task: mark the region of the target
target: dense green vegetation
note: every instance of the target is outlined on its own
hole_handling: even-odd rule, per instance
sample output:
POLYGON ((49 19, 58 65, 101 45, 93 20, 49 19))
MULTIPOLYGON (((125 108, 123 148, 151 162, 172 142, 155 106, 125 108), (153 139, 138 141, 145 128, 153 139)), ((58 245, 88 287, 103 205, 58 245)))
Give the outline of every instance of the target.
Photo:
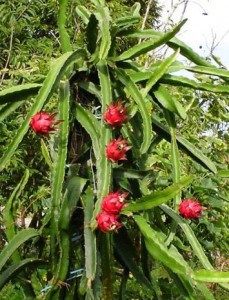
POLYGON ((227 299, 229 292, 228 251, 229 246, 228 165, 228 126, 229 72, 208 62, 175 37, 183 25, 184 21, 164 33, 155 29, 160 12, 160 5, 154 0, 147 16, 147 2, 124 1, 82 0, 17 1, 11 0, 0 4, 1 29, 0 36, 0 49, 2 54, 0 62, 0 179, 1 221, 0 242, 0 295, 2 299, 220 299, 227 299), (98 228, 96 218, 101 211, 101 203, 108 194, 117 191, 127 194, 126 205, 119 213, 119 221, 124 225, 119 229, 104 233, 98 228), (31 118, 42 110, 56 115, 55 120, 61 120, 54 133, 46 135, 36 135, 29 125, 31 118), (113 128, 104 121, 104 112, 119 99, 125 107, 128 119, 121 127, 113 128), (122 137, 131 148, 126 153, 126 159, 112 163, 106 155, 106 148, 110 141, 122 137), (179 214, 178 209, 182 199, 197 199, 204 209, 200 218, 186 219, 179 214), (169 47, 172 51, 169 57, 155 59, 154 52, 161 46, 169 47))

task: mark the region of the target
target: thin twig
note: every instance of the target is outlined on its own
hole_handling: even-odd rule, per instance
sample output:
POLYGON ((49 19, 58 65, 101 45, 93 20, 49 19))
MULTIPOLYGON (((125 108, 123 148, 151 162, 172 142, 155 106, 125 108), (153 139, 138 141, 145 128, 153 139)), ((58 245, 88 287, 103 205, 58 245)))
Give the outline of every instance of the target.
POLYGON ((141 29, 142 31, 145 27, 145 26, 149 13, 150 8, 153 1, 154 0, 149 0, 146 10, 146 11, 143 21, 141 29))
POLYGON ((212 54, 222 41, 229 32, 229 30, 226 31, 216 43, 216 39, 217 37, 216 35, 213 31, 212 29, 212 43, 210 49, 210 54, 212 54))
POLYGON ((172 7, 171 5, 171 10, 167 17, 167 18, 164 22, 164 30, 167 24, 169 24, 170 19, 171 20, 173 15, 179 6, 183 4, 185 0, 179 0, 178 2, 174 3, 173 2, 171 3, 172 7))
POLYGON ((180 21, 181 22, 183 20, 185 12, 186 12, 188 3, 189 3, 189 0, 186 0, 184 4, 183 10, 181 14, 180 21))
MULTIPOLYGON (((149 13, 150 8, 153 1, 154 0, 149 0, 148 5, 147 3, 146 13, 145 13, 141 28, 141 30, 144 30, 146 23, 149 13)), ((142 39, 139 39, 139 45, 142 41, 142 39)))
POLYGON ((1 78, 1 82, 0 85, 2 85, 5 75, 7 70, 11 55, 12 51, 13 44, 14 28, 12 25, 11 29, 10 42, 9 46, 8 55, 4 68, 3 74, 1 78))
POLYGON ((28 3, 19 15, 16 19, 16 21, 20 21, 19 20, 23 15, 24 13, 29 7, 32 3, 32 1, 29 1, 28 3))

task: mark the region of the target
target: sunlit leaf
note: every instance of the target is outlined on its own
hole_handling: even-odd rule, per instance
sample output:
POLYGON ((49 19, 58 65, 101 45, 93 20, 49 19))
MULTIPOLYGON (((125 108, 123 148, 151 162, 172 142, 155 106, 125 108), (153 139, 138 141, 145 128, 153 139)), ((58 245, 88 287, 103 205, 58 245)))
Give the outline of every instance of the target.
POLYGON ((160 46, 168 41, 174 36, 176 35, 187 20, 185 19, 177 25, 170 31, 161 35, 149 41, 143 42, 139 44, 134 46, 121 54, 117 59, 118 60, 125 60, 129 59, 134 58, 140 55, 145 54, 150 51, 160 46))
POLYGON ((21 261, 10 266, 4 271, 0 274, 0 289, 2 289, 5 284, 9 281, 13 279, 22 271, 26 268, 28 267, 31 269, 32 267, 36 267, 38 265, 44 265, 45 263, 44 261, 36 258, 26 258, 28 259, 21 260, 21 261))
POLYGON ((77 7, 76 5, 76 12, 78 15, 82 20, 85 24, 88 24, 90 17, 91 13, 90 12, 86 7, 82 5, 78 5, 77 7))
POLYGON ((164 86, 160 85, 154 92, 154 94, 159 103, 165 108, 169 110, 171 112, 175 113, 181 117, 183 119, 187 118, 186 117, 186 113, 185 110, 179 102, 179 101, 174 98, 164 86))
POLYGON ((99 139, 100 135, 99 130, 100 132, 100 126, 98 121, 95 117, 90 111, 85 109, 79 104, 77 104, 76 107, 76 118, 79 122, 82 125, 89 135, 90 135, 93 147, 93 150, 97 159, 100 157, 100 148, 99 139))
MULTIPOLYGON (((165 204, 161 204, 160 208, 167 214, 176 221, 183 231, 187 239, 193 250, 193 253, 197 256, 204 268, 208 270, 213 271, 214 269, 205 253, 203 248, 198 240, 191 227, 190 227, 185 219, 180 217, 178 214, 165 204)), ((223 287, 228 290, 229 290, 229 285, 225 284, 226 283, 221 283, 222 287, 223 287)))
POLYGON ((191 72, 205 74, 211 75, 218 76, 222 78, 229 78, 229 72, 228 70, 220 69, 212 67, 200 66, 196 66, 192 67, 186 66, 185 69, 191 72))
POLYGON ((27 99, 27 98, 31 96, 36 95, 39 90, 41 86, 41 84, 31 83, 32 84, 27 84, 15 86, 9 88, 3 89, 5 90, 0 91, 0 104, 6 104, 4 103, 23 101, 27 99))
POLYGON ((99 59, 105 59, 107 56, 110 49, 111 43, 110 28, 109 24, 111 19, 110 18, 109 11, 107 7, 98 6, 95 15, 99 23, 99 25, 101 33, 101 39, 99 53, 99 59))
POLYGON ((146 152, 150 146, 152 135, 151 121, 150 114, 146 105, 145 100, 142 95, 137 86, 131 79, 123 70, 119 69, 117 70, 116 70, 119 80, 124 84, 127 90, 133 98, 134 100, 137 104, 142 117, 143 123, 143 139, 140 151, 142 154, 146 152))
POLYGON ((224 177, 224 178, 228 178, 229 176, 229 170, 221 170, 217 172, 217 176, 224 177))
POLYGON ((84 211, 84 225, 85 223, 84 229, 85 251, 85 258, 86 276, 89 282, 95 278, 96 270, 96 265, 97 261, 96 256, 96 236, 95 234, 90 227, 90 222, 93 215, 94 201, 94 194, 92 189, 88 188, 84 196, 83 195, 84 211))
POLYGON ((32 228, 27 228, 29 229, 24 229, 18 232, 13 238, 4 248, 1 252, 0 255, 0 271, 4 266, 5 264, 14 252, 16 250, 25 242, 30 239, 35 237, 39 235, 39 232, 36 230, 32 228))
POLYGON ((161 191, 155 192, 151 194, 145 196, 137 200, 135 203, 131 203, 122 210, 123 214, 129 211, 135 212, 135 211, 152 209, 152 208, 157 206, 165 202, 170 200, 181 191, 181 189, 185 187, 191 183, 193 179, 193 177, 192 176, 188 176, 184 178, 178 183, 176 183, 172 185, 161 191))
POLYGON ((212 92, 217 93, 229 93, 229 87, 226 85, 216 85, 205 83, 201 83, 191 79, 181 76, 176 76, 167 74, 166 76, 165 74, 161 80, 162 83, 164 83, 176 86, 188 87, 196 90, 200 90, 212 92))
POLYGON ((193 277, 195 280, 205 282, 223 283, 229 283, 229 272, 218 271, 212 270, 199 270, 194 272, 193 277))
POLYGON ((144 236, 146 247, 150 255, 155 259, 161 262, 175 273, 183 275, 187 275, 192 273, 192 271, 190 267, 186 264, 183 258, 176 249, 175 247, 167 248, 165 244, 161 239, 157 232, 151 228, 144 218, 140 216, 134 216, 134 219, 138 226, 143 236, 144 236))
POLYGON ((179 49, 169 57, 164 60, 159 64, 154 72, 153 71, 151 77, 147 80, 145 88, 143 90, 143 95, 146 96, 147 94, 151 89, 158 81, 167 71, 171 64, 173 63, 177 56, 179 52, 179 49))
MULTIPOLYGON (((206 168, 210 170, 211 172, 216 173, 217 171, 215 164, 205 155, 202 153, 203 152, 183 137, 177 135, 176 140, 177 138, 178 147, 184 151, 193 159, 197 162, 204 166, 206 168)), ((170 134, 168 128, 161 123, 158 119, 156 115, 153 115, 152 121, 154 129, 157 133, 165 139, 170 142, 171 139, 170 134)))

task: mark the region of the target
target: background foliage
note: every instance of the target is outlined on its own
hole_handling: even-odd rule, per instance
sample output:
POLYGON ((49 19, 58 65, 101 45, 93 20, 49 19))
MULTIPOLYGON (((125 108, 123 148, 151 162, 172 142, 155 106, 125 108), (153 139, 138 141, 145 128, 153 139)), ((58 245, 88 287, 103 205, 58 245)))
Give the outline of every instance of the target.
POLYGON ((3 271, 0 277, 1 295, 3 300, 16 295, 20 299, 111 299, 112 285, 114 289, 113 299, 189 299, 221 299, 228 296, 228 273, 211 273, 213 266, 217 271, 228 270, 228 148, 228 72, 210 64, 174 37, 182 23, 165 34, 149 28, 155 24, 161 11, 157 1, 153 2, 147 23, 141 27, 148 3, 142 1, 141 6, 130 1, 108 1, 107 8, 102 1, 58 1, 44 1, 6 1, 1 4, 1 71, 0 114, 1 158, 1 243, 0 266, 3 271), (122 164, 111 165, 102 154, 108 141, 119 134, 104 126, 101 116, 108 104, 118 99, 124 99, 129 107, 130 120, 121 130, 121 134, 130 142, 132 149, 127 161, 122 164), (123 212, 121 219, 125 226, 116 234, 105 234, 96 230, 95 216, 99 212, 101 200, 109 191, 120 188, 129 192, 129 209, 123 212), (58 117, 64 120, 58 132, 48 138, 41 139, 28 129, 28 122, 33 114, 42 109, 59 113, 58 117), (195 222, 182 220, 176 212, 178 204, 182 198, 197 198, 206 209, 202 218, 195 222), (156 60, 151 51, 164 44, 178 51, 166 59, 156 60), (184 69, 194 76, 184 77, 173 73, 184 69), (181 64, 177 59, 179 50, 187 61, 181 64), (205 271, 195 272, 204 267, 205 271))

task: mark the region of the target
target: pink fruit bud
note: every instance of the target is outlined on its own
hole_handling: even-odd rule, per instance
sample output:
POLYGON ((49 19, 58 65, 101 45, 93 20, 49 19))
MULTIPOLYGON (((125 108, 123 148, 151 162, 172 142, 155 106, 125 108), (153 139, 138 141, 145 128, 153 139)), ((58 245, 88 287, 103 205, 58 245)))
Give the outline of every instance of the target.
POLYGON ((54 120, 56 114, 50 114, 44 111, 41 111, 33 116, 30 121, 30 126, 36 134, 41 135, 45 135, 45 136, 56 131, 57 129, 55 125, 56 125, 63 121, 61 120, 54 120))
POLYGON ((127 145, 127 142, 123 139, 121 137, 116 140, 112 140, 106 147, 106 157, 113 162, 116 162, 120 160, 126 160, 126 153, 131 147, 127 145))
POLYGON ((117 217, 115 214, 111 214, 105 211, 102 211, 102 212, 98 214, 96 218, 98 227, 101 231, 106 232, 116 231, 118 229, 122 226, 122 223, 120 223, 117 221, 117 217))
POLYGON ((123 106, 122 105, 120 101, 117 102, 117 103, 113 105, 109 105, 106 111, 103 116, 105 121, 110 125, 114 127, 118 127, 123 125, 123 124, 128 118, 128 116, 126 114, 126 110, 127 108, 123 106))
POLYGON ((103 198, 101 208, 108 213, 113 214, 118 214, 125 205, 124 201, 128 194, 128 193, 119 194, 121 193, 119 192, 112 192, 114 193, 110 193, 105 197, 103 198))
POLYGON ((193 199, 185 199, 180 203, 179 208, 180 215, 181 215, 186 218, 190 219, 195 218, 199 218, 203 209, 199 202, 193 199))

